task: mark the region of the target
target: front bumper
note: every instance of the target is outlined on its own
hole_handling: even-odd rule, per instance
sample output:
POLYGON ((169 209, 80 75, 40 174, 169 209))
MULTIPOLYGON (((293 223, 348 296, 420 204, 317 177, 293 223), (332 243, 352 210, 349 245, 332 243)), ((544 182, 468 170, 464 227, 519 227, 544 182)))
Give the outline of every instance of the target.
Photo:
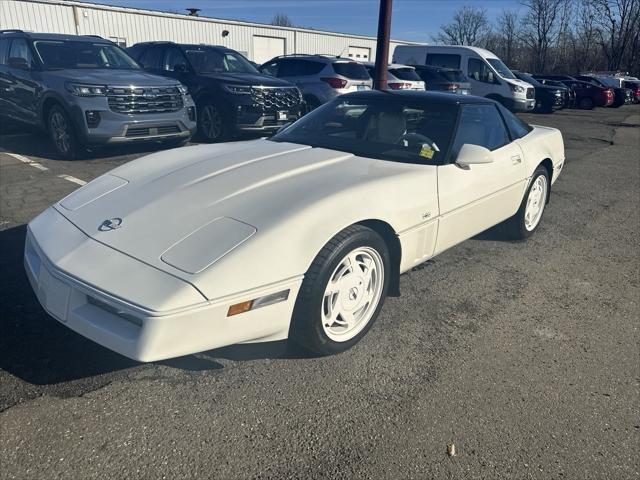
POLYGON ((237 106, 236 110, 235 125, 235 130, 243 132, 269 132, 277 130, 287 123, 292 122, 298 119, 302 113, 300 109, 290 110, 275 110, 266 112, 264 111, 241 106, 237 106))
POLYGON ((73 102, 71 106, 71 115, 83 141, 88 145, 98 145, 132 143, 150 141, 188 140, 196 131, 196 118, 195 105, 189 96, 183 97, 184 107, 174 112, 125 114, 112 111, 109 106, 105 97, 91 97, 81 98, 69 96, 73 102), (96 126, 89 126, 85 112, 95 112, 99 115, 100 121, 96 126))
POLYGON ((180 356, 238 343, 280 340, 287 337, 294 304, 302 278, 295 278, 208 302, 192 285, 131 258, 89 238, 54 210, 50 208, 30 223, 25 246, 24 265, 30 283, 44 309, 53 317, 72 330, 103 346, 137 361, 149 362, 180 356), (226 315, 230 305, 278 292, 289 289, 288 300, 230 317, 226 315))
POLYGON ((536 103, 536 99, 521 99, 515 98, 517 99, 511 99, 507 100, 508 106, 512 111, 519 112, 526 112, 534 110, 536 103))

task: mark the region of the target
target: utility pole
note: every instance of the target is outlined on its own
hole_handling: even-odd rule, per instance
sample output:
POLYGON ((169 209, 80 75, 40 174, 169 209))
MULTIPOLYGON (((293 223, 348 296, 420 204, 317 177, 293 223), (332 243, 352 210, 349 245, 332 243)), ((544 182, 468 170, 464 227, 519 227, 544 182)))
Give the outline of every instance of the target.
POLYGON ((387 70, 389 53, 390 31, 392 11, 392 0, 380 0, 380 4, 378 30, 377 40, 375 68, 374 89, 383 90, 387 90, 387 70))

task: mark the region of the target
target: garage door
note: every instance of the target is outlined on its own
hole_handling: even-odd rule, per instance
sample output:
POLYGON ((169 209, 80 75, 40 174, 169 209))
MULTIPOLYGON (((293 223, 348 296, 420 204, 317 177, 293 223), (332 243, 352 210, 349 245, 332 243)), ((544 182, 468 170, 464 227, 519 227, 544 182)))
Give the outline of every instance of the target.
POLYGON ((261 64, 277 56, 285 54, 285 38, 260 36, 253 36, 253 61, 259 64, 261 64))
POLYGON ((348 52, 348 56, 353 59, 357 61, 370 61, 370 48, 362 47, 358 47, 350 46, 348 52))

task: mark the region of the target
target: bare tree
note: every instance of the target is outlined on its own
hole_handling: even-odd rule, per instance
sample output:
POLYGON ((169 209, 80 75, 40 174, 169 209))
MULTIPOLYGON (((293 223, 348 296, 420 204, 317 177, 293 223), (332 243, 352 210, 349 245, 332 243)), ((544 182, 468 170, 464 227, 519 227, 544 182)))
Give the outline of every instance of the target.
POLYGON ((518 40, 518 16, 517 11, 511 10, 503 10, 496 20, 496 26, 495 33, 499 41, 501 57, 502 57, 508 66, 514 64, 515 51, 518 40))
POLYGON ((592 4, 588 2, 583 2, 580 0, 575 0, 580 2, 577 6, 577 17, 574 24, 574 30, 572 38, 572 58, 571 63, 573 71, 578 72, 595 69, 599 60, 599 53, 596 42, 598 33, 595 22, 596 14, 592 4))
POLYGON ((529 48, 533 57, 533 62, 531 66, 535 71, 544 71, 547 66, 549 48, 556 43, 561 31, 561 24, 562 14, 569 0, 521 0, 521 4, 527 9, 521 23, 522 29, 521 39, 529 48))
POLYGON ((277 26, 289 27, 293 27, 294 25, 293 23, 287 15, 283 13, 277 13, 272 19, 271 24, 277 26))
POLYGON ((640 0, 589 0, 597 14, 594 18, 598 28, 598 42, 607 60, 607 69, 612 70, 619 70, 627 49, 634 40, 640 28, 640 0))
POLYGON ((445 44, 456 45, 477 45, 482 42, 484 37, 490 32, 490 25, 487 19, 487 11, 483 8, 479 8, 465 6, 455 12, 452 23, 440 27, 441 31, 434 36, 434 40, 445 44))

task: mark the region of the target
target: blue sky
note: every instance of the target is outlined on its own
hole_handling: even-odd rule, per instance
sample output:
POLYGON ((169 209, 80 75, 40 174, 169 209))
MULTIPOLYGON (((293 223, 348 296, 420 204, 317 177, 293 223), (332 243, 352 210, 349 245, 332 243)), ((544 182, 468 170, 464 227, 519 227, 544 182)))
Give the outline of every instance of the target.
MULTIPOLYGON (((296 26, 302 26, 325 30, 367 35, 376 35, 379 0, 105 0, 101 1, 89 0, 95 3, 101 3, 183 13, 187 7, 201 8, 200 15, 221 18, 243 20, 264 23, 269 23, 276 13, 286 13, 296 26)), ((438 31, 439 26, 450 21, 454 11, 465 5, 482 7, 486 9, 490 18, 494 18, 504 9, 519 9, 519 0, 394 0, 394 10, 392 28, 392 38, 416 41, 430 41, 432 34, 438 31)))

